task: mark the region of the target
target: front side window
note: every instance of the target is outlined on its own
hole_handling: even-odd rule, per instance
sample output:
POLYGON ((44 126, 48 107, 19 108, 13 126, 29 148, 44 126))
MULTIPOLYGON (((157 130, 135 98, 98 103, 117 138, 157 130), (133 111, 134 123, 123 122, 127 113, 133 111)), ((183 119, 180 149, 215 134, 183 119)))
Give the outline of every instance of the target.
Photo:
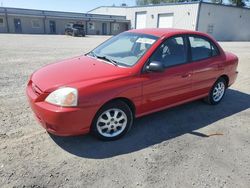
POLYGON ((116 36, 105 42, 88 54, 97 57, 106 57, 110 59, 111 59, 119 64, 125 66, 133 66, 148 50, 156 41, 158 37, 150 35, 143 34, 137 33, 126 32, 116 36))
POLYGON ((191 49, 192 57, 192 61, 196 61, 209 58, 210 57, 218 55, 218 50, 209 40, 202 37, 196 36, 190 36, 189 38, 191 49))
POLYGON ((159 61, 163 63, 165 67, 168 67, 180 64, 186 63, 187 61, 187 54, 186 45, 184 41, 183 37, 173 37, 168 39, 164 42, 158 48, 153 54, 150 59, 150 62, 155 61, 159 61))

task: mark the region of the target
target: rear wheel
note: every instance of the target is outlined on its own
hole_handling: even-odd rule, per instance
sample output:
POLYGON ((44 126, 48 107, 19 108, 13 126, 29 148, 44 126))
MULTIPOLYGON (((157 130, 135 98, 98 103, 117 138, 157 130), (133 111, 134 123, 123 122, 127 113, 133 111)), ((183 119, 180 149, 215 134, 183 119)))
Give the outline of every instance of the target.
POLYGON ((104 106, 99 110, 94 119, 92 126, 92 133, 100 139, 103 140, 109 141, 118 139, 127 133, 132 125, 133 121, 133 115, 131 110, 127 104, 121 101, 116 101, 109 103, 104 106))
POLYGON ((219 103, 222 99, 225 93, 227 87, 226 82, 224 78, 219 78, 215 83, 211 89, 211 90, 208 96, 205 100, 208 104, 215 105, 219 103))

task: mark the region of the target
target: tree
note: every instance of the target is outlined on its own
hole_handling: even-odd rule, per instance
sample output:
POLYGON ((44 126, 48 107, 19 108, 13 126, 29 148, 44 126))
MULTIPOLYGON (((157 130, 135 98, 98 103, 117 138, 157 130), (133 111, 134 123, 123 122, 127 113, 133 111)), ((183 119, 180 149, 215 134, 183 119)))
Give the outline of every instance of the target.
POLYGON ((244 7, 245 5, 245 4, 244 0, 230 0, 230 2, 238 7, 244 7))
POLYGON ((145 0, 136 0, 136 5, 145 5, 149 3, 145 0))
MULTIPOLYGON (((166 3, 181 2, 186 2, 199 1, 197 0, 136 0, 136 4, 139 5, 144 5, 155 4, 166 3)), ((244 1, 246 0, 230 0, 228 1, 232 3, 231 4, 238 6, 238 7, 242 7, 246 5, 244 1)), ((223 0, 209 0, 213 3, 223 4, 223 0)))
POLYGON ((154 4, 169 3, 184 2, 198 1, 200 0, 136 0, 136 4, 139 5, 145 5, 154 4))
POLYGON ((223 2, 223 0, 211 0, 211 3, 218 4, 222 4, 223 2))

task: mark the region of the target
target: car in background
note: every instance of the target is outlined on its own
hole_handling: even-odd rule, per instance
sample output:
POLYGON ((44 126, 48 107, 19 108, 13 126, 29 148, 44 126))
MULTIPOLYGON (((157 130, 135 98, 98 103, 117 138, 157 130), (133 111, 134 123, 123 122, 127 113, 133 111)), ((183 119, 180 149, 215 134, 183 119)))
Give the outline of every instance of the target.
POLYGON ((85 32, 84 25, 82 24, 76 24, 70 23, 69 25, 68 23, 65 29, 65 35, 70 35, 76 37, 76 36, 80 36, 84 37, 85 36, 85 32))
POLYGON ((208 104, 215 105, 222 100, 226 90, 236 81, 237 73, 238 59, 236 55, 224 51, 218 43, 209 35, 201 32, 175 29, 142 29, 127 31, 111 38, 90 52, 84 55, 46 66, 32 74, 28 83, 26 90, 30 105, 39 121, 46 130, 53 134, 64 136, 77 135, 91 132, 100 139, 107 140, 114 140, 120 138, 129 131, 135 118, 195 100, 204 99, 208 104))

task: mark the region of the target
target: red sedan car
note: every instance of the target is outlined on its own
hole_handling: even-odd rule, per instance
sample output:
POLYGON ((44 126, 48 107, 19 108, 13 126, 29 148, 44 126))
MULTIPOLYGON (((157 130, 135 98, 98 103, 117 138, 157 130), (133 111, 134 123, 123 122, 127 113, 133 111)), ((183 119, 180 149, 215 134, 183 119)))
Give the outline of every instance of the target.
POLYGON ((213 38, 206 34, 194 31, 171 29, 143 29, 127 31, 111 38, 87 54, 44 67, 32 74, 27 87, 27 95, 31 106, 37 118, 48 132, 62 136, 77 135, 91 132, 99 138, 106 140, 115 140, 126 134, 132 125, 135 118, 194 100, 203 99, 213 105, 218 104, 222 99, 226 89, 234 83, 237 76, 238 58, 231 53, 225 52, 213 38))

